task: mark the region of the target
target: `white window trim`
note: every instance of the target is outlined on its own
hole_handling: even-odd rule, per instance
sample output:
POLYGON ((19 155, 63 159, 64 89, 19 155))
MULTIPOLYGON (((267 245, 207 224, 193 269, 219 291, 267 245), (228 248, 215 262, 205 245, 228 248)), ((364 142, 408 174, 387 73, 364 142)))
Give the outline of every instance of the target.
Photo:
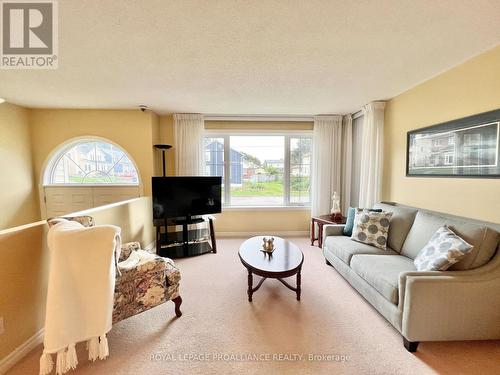
POLYGON ((311 199, 305 204, 290 203, 290 139, 302 136, 306 136, 312 139, 313 130, 285 130, 285 131, 253 129, 205 129, 205 137, 220 138, 224 139, 224 190, 223 188, 224 199, 223 210, 229 211, 260 210, 310 210, 311 204, 311 199), (245 136, 243 135, 252 136, 260 135, 271 136, 281 136, 285 137, 284 162, 284 197, 284 202, 282 205, 268 206, 246 205, 231 205, 230 192, 230 176, 231 164, 226 159, 226 155, 230 155, 230 136, 245 136))
POLYGON ((260 206, 254 205, 252 206, 223 206, 223 211, 311 211, 311 205, 293 205, 287 206, 283 205, 277 206, 260 206))

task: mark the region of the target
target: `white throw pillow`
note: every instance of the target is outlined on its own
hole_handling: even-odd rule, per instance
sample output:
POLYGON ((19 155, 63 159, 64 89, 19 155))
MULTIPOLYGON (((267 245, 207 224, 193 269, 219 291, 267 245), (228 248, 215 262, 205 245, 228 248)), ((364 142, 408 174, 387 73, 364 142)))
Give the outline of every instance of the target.
POLYGON ((468 253, 472 250, 473 246, 468 243, 456 234, 445 225, 437 230, 428 242, 415 258, 414 263, 418 271, 445 271, 454 264, 458 262, 468 253))
POLYGON ((356 211, 353 231, 351 237, 352 240, 374 246, 385 250, 386 248, 388 234, 390 222, 393 213, 384 211, 380 212, 375 212, 365 209, 356 208, 356 211))

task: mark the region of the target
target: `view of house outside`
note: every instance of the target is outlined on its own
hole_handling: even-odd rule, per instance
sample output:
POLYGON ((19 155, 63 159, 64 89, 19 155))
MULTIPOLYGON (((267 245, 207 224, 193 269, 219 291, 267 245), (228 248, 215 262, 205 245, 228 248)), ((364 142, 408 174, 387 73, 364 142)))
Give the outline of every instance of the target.
MULTIPOLYGON (((230 187, 231 205, 236 206, 254 205, 259 206, 277 206, 285 204, 285 136, 263 135, 228 136, 230 144, 230 187)), ((310 177, 312 142, 310 138, 295 137, 290 139, 290 204, 307 204, 310 200, 310 177)), ((224 138, 209 137, 205 138, 205 152, 206 174, 224 176, 224 138)))
POLYGON ((61 154, 54 166, 50 180, 54 184, 126 184, 137 185, 139 182, 138 174, 131 160, 127 157, 125 153, 112 144, 100 141, 85 141, 75 145, 61 154))

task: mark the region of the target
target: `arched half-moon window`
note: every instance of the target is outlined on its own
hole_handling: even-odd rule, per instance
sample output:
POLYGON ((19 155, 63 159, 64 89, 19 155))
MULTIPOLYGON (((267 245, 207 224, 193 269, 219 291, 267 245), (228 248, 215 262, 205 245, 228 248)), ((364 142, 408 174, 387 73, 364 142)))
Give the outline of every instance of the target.
POLYGON ((107 184, 126 185, 139 185, 139 176, 135 165, 126 152, 116 145, 103 140, 91 139, 83 139, 64 146, 59 150, 48 164, 45 176, 45 186, 50 185, 86 184, 95 185, 107 184))

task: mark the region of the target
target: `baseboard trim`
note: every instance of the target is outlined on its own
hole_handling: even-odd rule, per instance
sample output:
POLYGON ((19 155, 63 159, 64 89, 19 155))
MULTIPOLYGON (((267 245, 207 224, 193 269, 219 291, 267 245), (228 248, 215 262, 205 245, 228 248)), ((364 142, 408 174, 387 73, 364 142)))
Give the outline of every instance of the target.
POLYGON ((18 347, 12 352, 2 359, 0 361, 0 375, 5 373, 24 357, 32 350, 43 342, 44 333, 44 329, 43 328, 25 342, 18 347))
POLYGON ((231 238, 246 237, 250 237, 262 235, 271 236, 273 235, 281 237, 300 237, 309 236, 309 231, 272 231, 266 232, 262 231, 258 232, 224 232, 216 231, 216 238, 231 238))

